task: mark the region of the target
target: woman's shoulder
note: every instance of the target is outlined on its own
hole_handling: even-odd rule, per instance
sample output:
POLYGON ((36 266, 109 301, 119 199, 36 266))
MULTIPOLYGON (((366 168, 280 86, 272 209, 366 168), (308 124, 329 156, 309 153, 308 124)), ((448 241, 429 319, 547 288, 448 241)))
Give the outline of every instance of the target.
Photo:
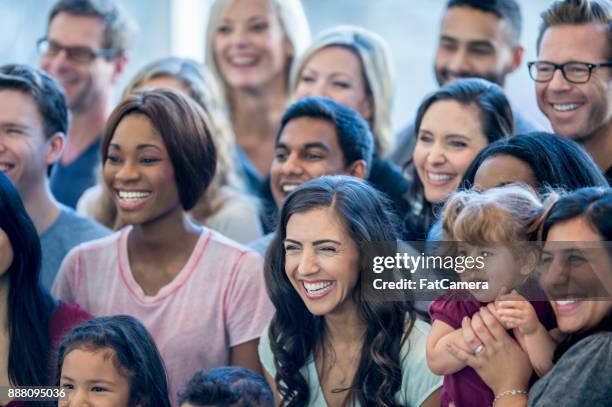
POLYGON ((595 333, 584 338, 579 341, 568 350, 564 356, 572 359, 577 357, 584 358, 596 357, 596 355, 604 355, 612 360, 612 332, 608 331, 595 333))

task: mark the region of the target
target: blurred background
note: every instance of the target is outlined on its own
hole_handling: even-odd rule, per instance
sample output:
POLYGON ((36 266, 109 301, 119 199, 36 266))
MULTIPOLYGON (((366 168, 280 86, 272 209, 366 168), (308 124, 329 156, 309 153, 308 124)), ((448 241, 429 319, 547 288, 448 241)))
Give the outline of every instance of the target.
MULTIPOLYGON (((314 35, 323 29, 339 24, 354 24, 375 31, 388 41, 393 54, 396 73, 396 90, 394 110, 394 126, 397 130, 411 121, 422 98, 437 87, 433 73, 433 61, 437 40, 439 23, 446 0, 302 0, 314 35)), ((171 55, 193 58, 202 61, 204 53, 204 33, 209 4, 209 0, 120 0, 139 25, 140 31, 130 55, 130 63, 117 91, 117 98, 126 83, 137 70, 154 59, 171 55)), ((0 0, 0 64, 17 63, 38 64, 38 57, 35 46, 36 40, 45 34, 48 14, 55 0, 0 0)), ((526 62, 535 58, 535 44, 539 22, 539 14, 553 1, 549 0, 518 0, 522 7, 523 23, 522 43, 525 48, 523 66, 509 77, 506 86, 506 91, 515 109, 545 129, 549 129, 548 122, 540 112, 535 101, 534 86, 527 73, 526 62)))

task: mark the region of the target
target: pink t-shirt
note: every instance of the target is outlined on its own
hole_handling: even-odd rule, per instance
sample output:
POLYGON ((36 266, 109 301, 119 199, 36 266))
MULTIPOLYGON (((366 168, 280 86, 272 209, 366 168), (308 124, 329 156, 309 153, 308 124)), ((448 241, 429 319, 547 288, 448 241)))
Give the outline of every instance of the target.
POLYGON ((187 263, 171 283, 165 286, 154 296, 146 296, 133 277, 128 260, 127 239, 131 227, 129 226, 108 237, 83 244, 72 250, 64 260, 52 290, 54 296, 67 302, 76 303, 95 316, 126 314, 136 317, 143 323, 152 335, 167 367, 172 400, 176 400, 176 394, 196 371, 230 364, 229 348, 257 338, 273 316, 274 309, 265 290, 262 261, 259 255, 209 229, 204 229, 187 263))

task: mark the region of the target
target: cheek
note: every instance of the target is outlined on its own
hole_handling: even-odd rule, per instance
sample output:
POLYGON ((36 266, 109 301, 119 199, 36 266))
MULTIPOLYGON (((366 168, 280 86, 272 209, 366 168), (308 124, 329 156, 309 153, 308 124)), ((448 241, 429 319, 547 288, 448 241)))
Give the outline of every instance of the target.
POLYGON ((459 153, 453 154, 448 154, 447 157, 450 163, 453 167, 455 171, 461 175, 463 175, 474 159, 480 150, 476 151, 477 150, 471 150, 469 151, 464 151, 459 153))
POLYGON ((427 151, 425 147, 421 143, 417 141, 412 157, 414 163, 417 167, 417 168, 423 165, 426 159, 427 151))

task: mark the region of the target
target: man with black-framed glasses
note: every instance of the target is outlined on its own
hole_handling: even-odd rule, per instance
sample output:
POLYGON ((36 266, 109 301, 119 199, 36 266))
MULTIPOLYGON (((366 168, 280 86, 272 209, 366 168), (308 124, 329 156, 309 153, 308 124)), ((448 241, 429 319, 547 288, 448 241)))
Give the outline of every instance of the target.
POLYGON ((555 132, 578 142, 590 153, 610 181, 612 177, 612 7, 608 0, 567 0, 553 3, 542 15, 542 22, 537 42, 538 60, 528 63, 530 76, 535 82, 537 101, 542 112, 548 117, 555 132))
POLYGON ((49 17, 46 35, 36 43, 41 59, 41 67, 57 80, 63 87, 67 97, 71 115, 71 124, 61 158, 52 168, 50 178, 51 189, 56 199, 66 205, 74 208, 84 190, 95 184, 95 170, 99 162, 99 139, 111 107, 113 90, 127 63, 127 51, 134 35, 134 25, 119 5, 112 0, 61 0, 53 6, 49 17))

